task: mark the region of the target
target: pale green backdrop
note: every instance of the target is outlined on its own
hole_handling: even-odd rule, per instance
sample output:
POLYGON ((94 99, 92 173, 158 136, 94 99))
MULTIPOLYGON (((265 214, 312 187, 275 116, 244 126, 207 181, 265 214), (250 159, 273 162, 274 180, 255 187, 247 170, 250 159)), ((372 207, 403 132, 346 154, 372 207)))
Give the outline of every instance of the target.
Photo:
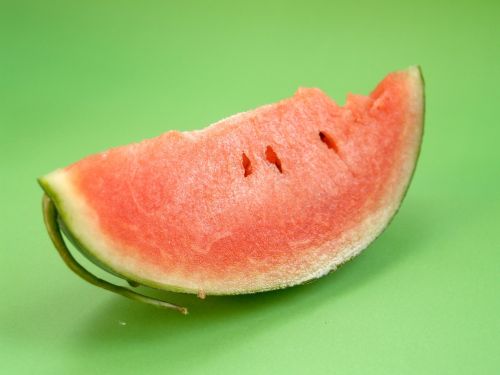
POLYGON ((0 374, 13 374, 496 374, 500 373, 500 115, 500 2, 380 1, 261 1, 197 3, 192 1, 93 1, 2 1, 0 5, 0 244, 2 295, 0 313, 0 374), (419 63, 423 68, 427 86, 427 115, 423 151, 413 183, 400 212, 387 231, 361 256, 331 275, 309 285, 259 295, 201 300, 183 296, 164 296, 192 307, 188 317, 135 303, 88 285, 66 269, 50 243, 42 225, 40 202, 41 192, 34 178, 96 151, 158 135, 170 129, 196 129, 234 113, 292 95, 298 86, 318 86, 342 103, 347 92, 368 93, 387 72, 419 63))

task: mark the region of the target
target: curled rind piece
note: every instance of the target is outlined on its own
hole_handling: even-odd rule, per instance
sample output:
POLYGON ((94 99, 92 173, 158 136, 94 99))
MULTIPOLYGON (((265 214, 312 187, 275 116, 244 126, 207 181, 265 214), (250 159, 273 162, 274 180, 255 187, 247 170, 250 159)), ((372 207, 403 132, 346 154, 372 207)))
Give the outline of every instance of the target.
MULTIPOLYGON (((162 308, 175 310, 185 315, 188 314, 188 308, 173 304, 148 296, 140 294, 125 287, 113 284, 97 277, 80 265, 72 255, 67 247, 63 237, 61 233, 60 226, 58 222, 58 212, 52 200, 44 193, 42 200, 43 217, 47 231, 54 245, 65 264, 76 274, 86 281, 94 285, 133 300, 145 303, 162 308)), ((131 287, 136 285, 132 282, 131 287)))

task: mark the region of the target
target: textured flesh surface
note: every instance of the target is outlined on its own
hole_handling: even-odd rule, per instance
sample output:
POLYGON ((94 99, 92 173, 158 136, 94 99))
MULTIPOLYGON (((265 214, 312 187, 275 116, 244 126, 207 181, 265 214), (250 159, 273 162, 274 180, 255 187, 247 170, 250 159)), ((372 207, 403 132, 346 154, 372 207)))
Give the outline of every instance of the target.
POLYGON ((70 234, 90 258, 118 274, 146 285, 195 293, 218 294, 246 293, 289 286, 321 276, 361 251, 382 231, 398 208, 413 172, 421 141, 423 106, 422 80, 418 68, 411 68, 387 76, 369 96, 349 95, 344 106, 339 106, 318 89, 299 89, 292 98, 225 119, 201 131, 189 132, 168 132, 156 138, 93 155, 41 178, 41 184, 54 201, 70 234))

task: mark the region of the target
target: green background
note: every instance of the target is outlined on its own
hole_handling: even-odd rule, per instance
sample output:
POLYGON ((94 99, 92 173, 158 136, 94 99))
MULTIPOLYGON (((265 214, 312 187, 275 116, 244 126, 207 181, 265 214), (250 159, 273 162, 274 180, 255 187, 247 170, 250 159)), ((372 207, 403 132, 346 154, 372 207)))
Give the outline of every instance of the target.
POLYGON ((380 1, 346 2, 277 2, 261 1, 204 3, 152 1, 93 1, 73 2, 2 2, 0 8, 0 243, 2 296, 0 314, 0 372, 4 374, 191 374, 294 374, 317 373, 378 374, 500 374, 500 167, 499 148, 500 2, 380 1), (427 98, 426 128, 422 153, 413 183, 400 212, 387 230, 365 253, 329 276, 310 284, 278 292, 236 297, 208 297, 204 302, 190 296, 162 295, 191 307, 188 317, 136 303, 88 285, 66 269, 50 243, 41 221, 41 192, 34 178, 97 151, 161 134, 169 129, 198 129, 220 118, 292 95, 298 86, 320 87, 342 104, 347 92, 367 93, 390 71, 421 63, 426 80, 427 98))

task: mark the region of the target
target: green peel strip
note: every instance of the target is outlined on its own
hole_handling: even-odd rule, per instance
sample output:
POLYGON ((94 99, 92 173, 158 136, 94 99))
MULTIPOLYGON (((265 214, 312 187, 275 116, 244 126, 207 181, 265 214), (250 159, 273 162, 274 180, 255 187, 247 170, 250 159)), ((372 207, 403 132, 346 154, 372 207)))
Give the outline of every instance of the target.
POLYGON ((96 286, 118 294, 130 299, 162 308, 176 310, 183 314, 188 314, 187 308, 176 305, 157 299, 137 293, 125 287, 116 285, 99 278, 92 274, 77 262, 68 249, 63 238, 58 221, 58 212, 52 200, 44 193, 43 200, 43 211, 44 221, 49 235, 60 256, 68 267, 79 276, 86 281, 96 286))

